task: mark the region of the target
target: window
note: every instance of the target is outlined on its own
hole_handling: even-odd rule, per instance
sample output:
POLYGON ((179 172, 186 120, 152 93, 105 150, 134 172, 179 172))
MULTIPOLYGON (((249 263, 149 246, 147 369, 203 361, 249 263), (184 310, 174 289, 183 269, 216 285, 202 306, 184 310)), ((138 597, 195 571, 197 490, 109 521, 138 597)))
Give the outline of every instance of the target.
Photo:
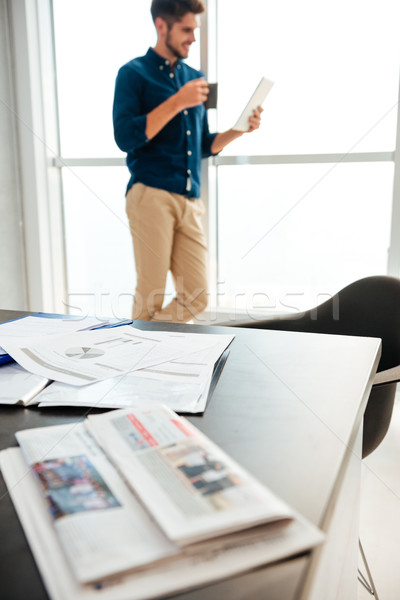
POLYGON ((399 85, 399 67, 400 45, 398 26, 400 19, 400 4, 395 0, 384 0, 380 2, 357 0, 338 0, 329 3, 312 0, 273 2, 262 0, 246 0, 245 11, 241 0, 217 0, 217 69, 219 84, 219 103, 221 110, 218 126, 223 129, 234 123, 241 106, 262 75, 276 82, 265 104, 262 129, 253 136, 243 136, 239 142, 226 148, 229 154, 256 155, 338 153, 387 151, 395 148, 396 122, 399 85))
POLYGON ((276 2, 248 0, 244 11, 239 0, 217 0, 217 69, 219 84, 219 106, 218 127, 224 129, 234 122, 251 91, 263 75, 276 82, 265 102, 262 129, 229 145, 216 160, 217 174, 216 198, 218 225, 217 261, 218 271, 217 295, 220 308, 251 313, 302 309, 312 306, 352 281, 367 275, 386 273, 390 242, 394 170, 393 165, 398 107, 400 39, 396 28, 400 18, 400 4, 394 0, 385 0, 381 3, 339 0, 328 4, 312 0, 276 2))
MULTIPOLYGON (((210 81, 219 81, 218 111, 210 111, 210 124, 220 131, 231 126, 262 74, 276 82, 265 103, 262 129, 239 139, 209 163, 203 191, 209 205, 207 229, 209 234, 212 297, 209 304, 225 311, 264 312, 300 309, 320 301, 350 281, 369 274, 387 272, 388 254, 400 253, 397 245, 399 222, 393 218, 400 200, 399 150, 396 135, 398 108, 400 39, 397 32, 400 10, 398 0, 335 2, 327 5, 314 0, 274 2, 251 0, 208 0, 207 18, 202 25, 202 41, 192 49, 189 63, 208 71, 210 81), (393 181, 396 192, 393 205, 393 181)), ((135 284, 134 262, 124 204, 125 187, 129 177, 124 158, 113 141, 111 113, 115 78, 120 66, 155 43, 155 33, 149 10, 151 0, 84 0, 52 0, 57 79, 60 155, 54 160, 62 175, 66 269, 67 307, 70 312, 129 315, 135 284)))
POLYGON ((225 166, 218 169, 218 256, 219 276, 218 294, 220 306, 230 310, 234 316, 236 310, 255 316, 260 312, 286 312, 314 306, 351 281, 372 274, 386 273, 392 199, 393 165, 389 163, 299 164, 225 166))
MULTIPOLYGON (((125 163, 125 156, 115 144, 112 126, 112 107, 115 79, 119 68, 131 59, 144 54, 149 46, 155 43, 155 32, 150 13, 150 1, 110 0, 53 0, 56 63, 57 71, 61 158, 58 163, 62 170, 67 282, 67 312, 125 316, 130 314, 136 281, 132 246, 128 223, 125 213, 125 191, 129 176, 125 163)), ((199 69, 200 54, 198 48, 191 56, 191 64, 199 69)), ((173 284, 169 279, 166 294, 167 299, 173 292, 173 284)))
POLYGON ((56 62, 57 74, 61 152, 63 157, 124 157, 114 142, 112 124, 112 108, 114 85, 118 69, 132 58, 144 54, 148 46, 154 42, 155 34, 149 11, 150 1, 116 0, 86 0, 82 2, 78 0, 53 0, 56 62))

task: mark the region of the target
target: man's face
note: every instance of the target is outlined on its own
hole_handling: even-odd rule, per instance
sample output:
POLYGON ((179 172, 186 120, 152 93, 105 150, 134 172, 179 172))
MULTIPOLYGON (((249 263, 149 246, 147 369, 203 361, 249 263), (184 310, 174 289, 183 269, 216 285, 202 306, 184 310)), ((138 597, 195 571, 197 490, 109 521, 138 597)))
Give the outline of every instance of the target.
POLYGON ((170 52, 177 58, 186 59, 188 56, 191 44, 195 41, 195 31, 199 26, 199 17, 193 13, 188 13, 183 16, 181 20, 173 23, 172 27, 168 29, 165 41, 165 44, 170 52))

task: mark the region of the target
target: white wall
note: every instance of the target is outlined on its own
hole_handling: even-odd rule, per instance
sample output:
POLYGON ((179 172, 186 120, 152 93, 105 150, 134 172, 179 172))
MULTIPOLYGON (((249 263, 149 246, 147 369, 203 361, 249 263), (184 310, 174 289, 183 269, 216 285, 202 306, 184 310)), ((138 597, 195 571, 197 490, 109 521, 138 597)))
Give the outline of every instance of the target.
POLYGON ((23 234, 21 220, 19 180, 19 169, 16 138, 16 117, 13 111, 12 73, 6 0, 0 0, 0 308, 15 309, 27 309, 25 266, 23 246, 23 234))

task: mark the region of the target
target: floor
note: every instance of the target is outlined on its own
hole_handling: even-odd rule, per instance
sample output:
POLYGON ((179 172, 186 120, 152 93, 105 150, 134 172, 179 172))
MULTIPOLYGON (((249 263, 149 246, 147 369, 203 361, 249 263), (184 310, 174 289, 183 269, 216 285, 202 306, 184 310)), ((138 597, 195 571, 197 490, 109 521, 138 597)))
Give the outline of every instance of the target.
MULTIPOLYGON (((379 600, 400 600, 400 594, 400 392, 398 390, 391 424, 388 433, 379 447, 364 461, 362 474, 360 535, 364 549, 375 583, 379 600)), ((358 600, 370 600, 374 598, 359 583, 358 594, 358 600)))

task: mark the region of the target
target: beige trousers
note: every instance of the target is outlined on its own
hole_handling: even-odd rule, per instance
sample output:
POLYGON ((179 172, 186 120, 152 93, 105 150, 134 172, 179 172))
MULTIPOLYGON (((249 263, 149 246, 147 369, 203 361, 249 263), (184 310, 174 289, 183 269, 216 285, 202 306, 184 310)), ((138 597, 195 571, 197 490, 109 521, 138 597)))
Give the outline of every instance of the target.
POLYGON ((126 199, 126 209, 133 241, 137 278, 137 284, 133 307, 133 319, 173 322, 188 322, 207 307, 207 248, 201 220, 204 210, 204 205, 200 199, 189 199, 184 196, 147 186, 141 183, 135 183, 128 192, 126 199), (167 272, 171 270, 176 290, 176 297, 163 308, 167 272))

